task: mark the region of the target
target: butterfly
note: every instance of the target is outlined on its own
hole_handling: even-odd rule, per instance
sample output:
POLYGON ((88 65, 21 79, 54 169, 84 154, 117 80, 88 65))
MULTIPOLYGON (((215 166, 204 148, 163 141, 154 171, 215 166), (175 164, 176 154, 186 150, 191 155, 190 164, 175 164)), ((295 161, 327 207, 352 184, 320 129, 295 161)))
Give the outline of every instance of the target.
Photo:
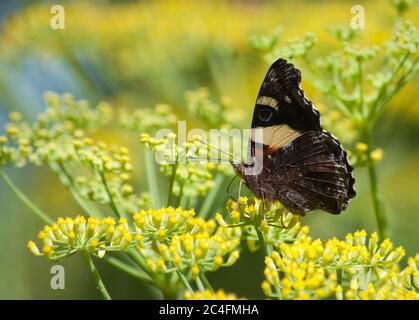
POLYGON ((233 163, 233 167, 242 181, 255 196, 265 201, 280 201, 292 214, 303 215, 317 208, 333 214, 338 214, 347 208, 349 201, 355 197, 353 170, 346 153, 339 141, 330 133, 324 130, 321 123, 319 111, 315 109, 311 101, 306 98, 303 91, 300 87, 301 79, 301 72, 290 63, 283 59, 279 59, 272 64, 266 75, 258 94, 251 125, 252 131, 249 143, 248 161, 244 163, 233 163))

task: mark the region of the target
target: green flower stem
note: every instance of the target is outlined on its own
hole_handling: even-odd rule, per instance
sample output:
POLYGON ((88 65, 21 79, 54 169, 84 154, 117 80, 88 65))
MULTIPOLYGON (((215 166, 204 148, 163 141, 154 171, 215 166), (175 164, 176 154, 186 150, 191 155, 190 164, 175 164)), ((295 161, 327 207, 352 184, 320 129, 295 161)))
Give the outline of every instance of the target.
POLYGON ((213 294, 214 292, 214 291, 211 284, 210 283, 208 279, 204 273, 201 273, 200 276, 200 278, 205 287, 211 291, 213 294))
POLYGON ((379 235, 381 239, 385 239, 389 237, 389 227, 387 218, 384 211, 384 206, 382 196, 379 192, 378 187, 378 180, 375 163, 371 156, 372 145, 371 138, 370 128, 367 128, 364 130, 365 140, 368 147, 367 158, 367 164, 369 176, 370 187, 372 199, 379 235))
POLYGON ((375 120, 385 105, 390 99, 392 97, 398 92, 395 91, 388 95, 388 86, 396 79, 399 72, 409 57, 410 53, 408 51, 400 61, 398 65, 391 75, 387 83, 382 86, 372 104, 368 118, 371 121, 375 120))
MULTIPOLYGON (((333 86, 329 88, 329 94, 331 99, 334 103, 338 110, 348 117, 352 115, 347 104, 341 97, 343 95, 338 91, 342 87, 338 77, 334 77, 333 86)), ((310 72, 316 86, 322 91, 324 87, 328 87, 327 84, 328 82, 324 80, 311 62, 307 57, 304 57, 304 61, 310 72)))
POLYGON ((204 291, 206 289, 200 277, 197 277, 195 280, 197 286, 200 291, 204 291))
POLYGON ((73 197, 80 206, 85 212, 91 216, 98 218, 103 218, 103 214, 98 210, 96 206, 87 202, 81 195, 77 187, 74 183, 74 179, 73 178, 66 168, 63 163, 50 163, 50 167, 53 172, 58 175, 59 178, 62 182, 68 189, 73 197))
MULTIPOLYGON (((273 247, 272 243, 265 243, 264 249, 265 247, 265 252, 266 256, 271 256, 273 251, 273 247)), ((275 297, 276 296, 278 300, 282 300, 283 299, 282 295, 282 291, 280 286, 274 285, 275 293, 276 293, 275 297)), ((263 236, 262 232, 260 236, 263 237, 263 236)))
POLYGON ((265 248, 263 247, 265 247, 265 243, 263 234, 262 233, 259 229, 258 226, 255 225, 255 227, 260 243, 261 247, 265 248))
POLYGON ((221 174, 217 174, 214 180, 214 185, 213 187, 205 198, 200 210, 200 216, 205 219, 207 219, 211 212, 211 209, 216 198, 218 194, 220 188, 224 181, 224 176, 221 174))
POLYGON ((153 278, 152 275, 153 275, 150 271, 146 263, 143 259, 143 258, 136 250, 131 248, 127 250, 127 253, 130 258, 151 278, 153 278))
POLYGON ((105 286, 104 285, 99 273, 98 272, 88 252, 84 251, 85 252, 81 252, 83 259, 89 270, 92 279, 95 283, 98 290, 104 300, 111 300, 111 298, 105 286))
POLYGON ((181 271, 177 270, 176 271, 176 272, 186 289, 191 292, 194 293, 194 291, 186 278, 182 273, 181 271))
POLYGON ((150 150, 146 149, 144 152, 145 158, 145 164, 147 180, 149 190, 151 195, 152 195, 152 199, 153 207, 155 208, 159 208, 161 207, 161 203, 159 193, 159 189, 157 183, 157 178, 155 170, 155 164, 153 156, 153 154, 150 150))
POLYGON ((339 268, 336 269, 337 283, 338 285, 342 286, 343 274, 343 270, 339 268))
POLYGON ((364 102, 363 80, 363 78, 362 60, 358 59, 358 82, 357 84, 358 88, 359 106, 359 110, 363 117, 367 117, 368 111, 368 107, 364 102))
POLYGON ((154 282, 154 286, 162 291, 166 291, 162 288, 161 283, 161 279, 156 274, 151 271, 147 264, 144 260, 143 256, 138 252, 135 249, 131 248, 126 251, 128 255, 139 268, 151 278, 154 282))
POLYGON ((137 269, 122 261, 114 257, 108 256, 109 257, 105 257, 105 261, 111 265, 124 272, 145 283, 155 286, 155 284, 153 280, 146 274, 138 269, 137 269))
POLYGON ((53 224, 53 219, 51 218, 44 212, 40 209, 21 191, 14 183, 7 174, 0 170, 0 176, 9 188, 10 190, 14 192, 21 202, 29 209, 38 217, 43 221, 48 224, 53 224))
POLYGON ((109 188, 105 175, 103 171, 99 171, 98 173, 104 186, 106 192, 109 198, 110 203, 109 204, 110 207, 116 216, 117 218, 121 218, 121 215, 115 203, 112 195, 109 188))
POLYGON ((386 105, 392 98, 394 96, 405 86, 410 79, 413 74, 414 76, 415 69, 417 65, 419 62, 419 58, 417 58, 411 65, 411 66, 407 72, 402 76, 401 76, 388 93, 383 99, 378 106, 376 111, 374 121, 379 116, 384 109, 386 105))
POLYGON ((177 200, 177 206, 184 207, 181 204, 186 202, 182 200, 186 197, 184 197, 184 190, 185 186, 186 182, 182 183, 180 187, 179 196, 177 200))
POLYGON ((169 190, 167 202, 167 207, 169 207, 171 205, 173 196, 174 182, 175 182, 176 174, 178 168, 178 164, 177 163, 172 166, 172 174, 170 180, 169 186, 169 190))
POLYGON ((150 284, 154 286, 156 289, 160 290, 162 294, 166 297, 170 297, 171 300, 174 296, 174 290, 173 286, 167 285, 167 283, 162 283, 161 278, 158 278, 157 275, 152 272, 149 268, 144 260, 144 259, 136 250, 131 248, 126 251, 128 255, 135 263, 141 270, 141 271, 145 273, 152 282, 150 284))
POLYGON ((266 255, 269 256, 271 256, 273 251, 273 247, 272 243, 267 243, 265 246, 266 255))

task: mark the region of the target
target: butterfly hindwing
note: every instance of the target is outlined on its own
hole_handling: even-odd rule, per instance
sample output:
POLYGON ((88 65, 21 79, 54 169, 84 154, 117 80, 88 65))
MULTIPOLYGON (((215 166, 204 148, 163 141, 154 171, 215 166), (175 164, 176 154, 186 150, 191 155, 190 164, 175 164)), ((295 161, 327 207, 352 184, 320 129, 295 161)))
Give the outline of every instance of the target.
POLYGON ((349 200, 356 196, 353 188, 354 180, 351 174, 352 168, 348 162, 346 153, 335 138, 326 132, 311 131, 305 133, 299 137, 291 144, 271 154, 266 165, 270 167, 271 176, 270 183, 274 185, 277 192, 272 200, 278 199, 284 203, 288 203, 292 212, 302 214, 315 209, 321 209, 331 213, 338 214, 347 207, 349 200))

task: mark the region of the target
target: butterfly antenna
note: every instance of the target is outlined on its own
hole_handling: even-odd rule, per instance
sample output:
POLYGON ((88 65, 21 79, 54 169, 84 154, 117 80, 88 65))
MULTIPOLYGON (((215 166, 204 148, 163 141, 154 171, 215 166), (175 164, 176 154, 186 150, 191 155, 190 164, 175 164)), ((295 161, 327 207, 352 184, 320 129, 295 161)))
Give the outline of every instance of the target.
POLYGON ((226 164, 231 162, 229 160, 225 160, 218 158, 210 158, 198 157, 191 155, 186 158, 191 159, 197 160, 210 161, 216 161, 218 163, 224 163, 226 164))
POLYGON ((231 189, 232 184, 234 181, 238 176, 237 173, 231 180, 228 185, 227 188, 227 192, 229 196, 229 198, 235 199, 233 200, 236 201, 237 201, 230 192, 230 187, 231 189))
MULTIPOLYGON (((233 160, 237 162, 241 162, 240 160, 236 158, 231 154, 220 149, 210 144, 203 140, 199 140, 200 142, 201 143, 213 149, 218 151, 219 152, 228 156, 233 160)), ((231 160, 229 161, 232 162, 231 160)))

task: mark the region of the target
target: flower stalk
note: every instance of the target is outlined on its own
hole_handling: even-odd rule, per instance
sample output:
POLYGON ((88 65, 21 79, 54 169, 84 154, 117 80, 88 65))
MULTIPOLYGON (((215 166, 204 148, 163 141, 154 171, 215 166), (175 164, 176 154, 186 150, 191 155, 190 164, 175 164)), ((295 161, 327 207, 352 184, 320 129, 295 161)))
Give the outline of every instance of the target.
POLYGON ((366 144, 368 148, 367 157, 367 165, 369 180, 371 196, 374 212, 380 238, 383 239, 389 238, 390 234, 390 231, 387 217, 385 213, 385 209, 382 196, 379 191, 378 180, 376 165, 375 161, 371 158, 372 143, 371 134, 369 126, 367 125, 364 133, 366 144))
POLYGON ((13 191, 20 201, 32 212, 39 218, 43 221, 48 224, 51 224, 53 221, 50 217, 32 202, 16 185, 10 178, 7 174, 0 170, 0 176, 7 186, 8 186, 11 191, 13 191))
POLYGON ((87 251, 82 251, 81 254, 86 265, 87 266, 91 276, 91 278, 95 283, 97 289, 104 300, 112 300, 102 280, 100 275, 93 262, 90 255, 87 251))

